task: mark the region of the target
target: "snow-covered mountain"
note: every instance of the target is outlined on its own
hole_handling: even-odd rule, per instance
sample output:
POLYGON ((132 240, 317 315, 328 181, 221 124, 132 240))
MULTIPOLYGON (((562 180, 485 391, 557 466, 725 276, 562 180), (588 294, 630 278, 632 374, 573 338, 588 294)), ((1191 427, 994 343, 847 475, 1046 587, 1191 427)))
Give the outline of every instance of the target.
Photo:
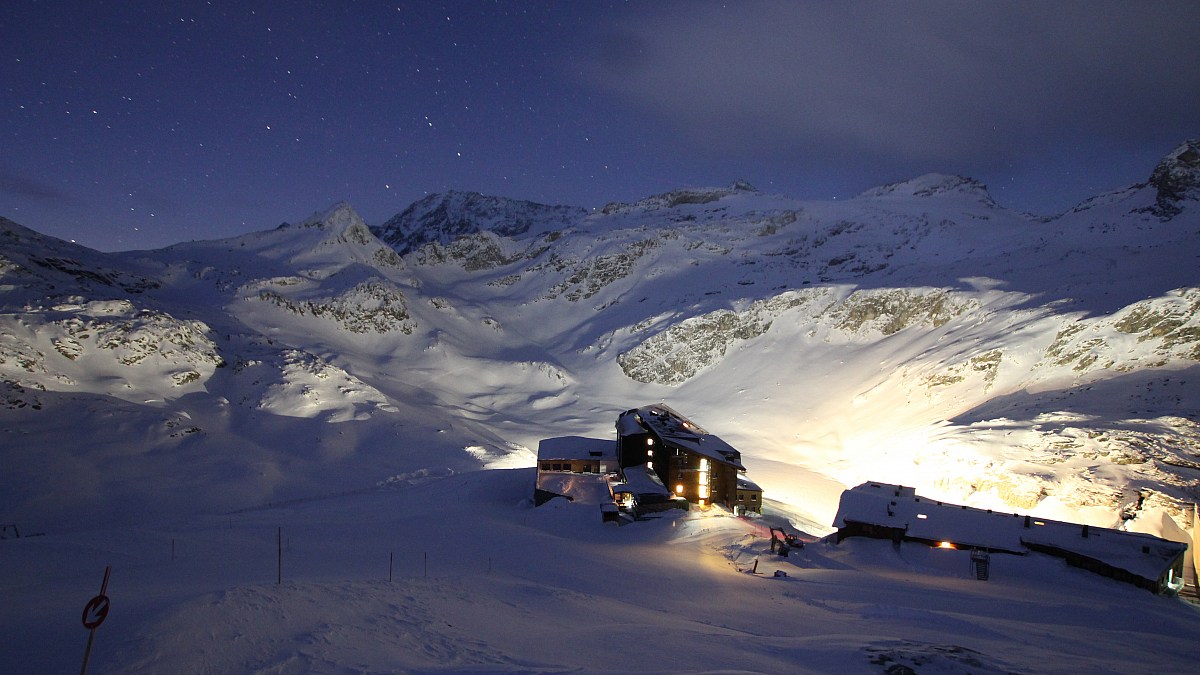
POLYGON ((671 192, 593 212, 466 193, 428 196, 380 227, 370 228, 346 203, 271 231, 150 251, 104 255, 3 222, 0 360, 7 430, 1 510, 6 518, 50 529, 71 527, 77 505, 120 521, 131 503, 156 500, 157 487, 137 480, 107 485, 111 458, 202 467, 179 500, 217 510, 360 488, 414 472, 455 472, 474 466, 528 466, 539 438, 564 434, 609 435, 616 412, 648 400, 666 400, 718 431, 742 451, 753 475, 772 495, 827 527, 840 489, 879 474, 947 499, 1115 525, 1156 508, 1142 528, 1161 533, 1162 512, 1187 528, 1185 505, 1197 499, 1200 332, 1200 145, 1192 140, 1165 156, 1146 182, 1102 195, 1054 218, 1036 218, 1000 207, 977 180, 933 174, 867 191, 849 201, 807 202, 759 192, 747 184, 671 192), (78 474, 41 470, 68 458, 104 487, 84 494, 70 489, 78 474))
MULTIPOLYGON (((750 594, 770 625, 928 623, 931 633, 959 635, 955 644, 839 638, 826 650, 792 646, 832 667, 852 652, 881 667, 894 662, 1017 671, 1044 658, 1044 651, 1002 653, 1002 644, 1042 639, 1009 628, 1028 609, 1023 599, 999 616, 991 592, 957 578, 946 562, 873 548, 816 550, 795 565, 820 576, 830 593, 757 590, 675 562, 659 550, 665 541, 720 567, 754 554, 738 525, 700 519, 638 535, 600 531, 591 511, 521 505, 533 486, 529 472, 473 470, 531 466, 539 439, 568 435, 610 438, 619 411, 663 400, 738 447, 775 520, 817 536, 829 531, 840 491, 870 478, 902 483, 939 500, 1189 539, 1200 483, 1200 142, 1190 140, 1167 155, 1144 183, 1113 190, 1052 218, 1006 210, 971 178, 933 174, 876 188, 847 201, 814 202, 763 193, 746 184, 675 191, 591 212, 467 193, 432 194, 382 225, 370 228, 347 203, 269 231, 148 251, 102 254, 0 221, 0 525, 48 535, 39 545, 0 547, 8 578, 0 589, 32 646, 9 665, 63 664, 43 654, 60 633, 41 589, 75 593, 77 552, 115 554, 144 572, 134 603, 149 632, 123 663, 134 669, 198 664, 190 634, 243 645, 225 660, 203 656, 210 669, 350 671, 425 668, 439 663, 580 666, 580 652, 556 650, 537 663, 498 632, 467 648, 444 613, 473 614, 445 598, 458 592, 444 581, 405 594, 356 582, 302 585, 271 592, 244 586, 204 601, 189 595, 238 583, 262 542, 256 528, 281 520, 320 534, 326 548, 309 551, 309 578, 346 578, 350 551, 388 552, 373 540, 383 530, 411 546, 439 541, 518 575, 487 580, 488 611, 519 627, 531 597, 575 598, 581 610, 555 610, 564 622, 599 609, 613 623, 634 617, 666 635, 725 640, 727 628, 665 619, 693 609, 686 595, 699 583, 750 594), (353 655, 302 646, 332 639, 321 626, 299 628, 289 610, 262 624, 263 604, 327 601, 343 608, 353 655), (207 543, 191 558, 189 582, 146 561, 177 534, 207 543), (623 595, 588 596, 579 581, 628 575, 633 556, 648 563, 623 595), (424 649, 422 658, 361 651, 397 639, 424 649), (864 575, 893 595, 894 607, 855 593, 864 575), (676 579, 671 600, 640 597, 666 577, 676 579), (960 601, 978 606, 984 631, 958 617, 960 601), (403 614, 395 626, 379 624, 380 602, 403 614), (948 606, 925 591, 931 573, 948 606), (989 646, 990 657, 960 648, 964 643, 989 646)), ((1070 627, 1114 591, 1100 583, 1081 598, 1056 595, 1049 562, 1020 562, 1023 580, 996 586, 1002 596, 1054 597, 1055 624, 1070 627)), ((1147 641, 1107 614, 1113 643, 1161 654, 1174 643, 1147 641)), ((748 644, 733 652, 768 671, 786 663, 748 644)), ((687 670, 727 661, 677 654, 687 670)), ((1118 671, 1154 657, 1131 652, 1118 671)), ((1118 590, 1119 602, 1152 611, 1118 590)))

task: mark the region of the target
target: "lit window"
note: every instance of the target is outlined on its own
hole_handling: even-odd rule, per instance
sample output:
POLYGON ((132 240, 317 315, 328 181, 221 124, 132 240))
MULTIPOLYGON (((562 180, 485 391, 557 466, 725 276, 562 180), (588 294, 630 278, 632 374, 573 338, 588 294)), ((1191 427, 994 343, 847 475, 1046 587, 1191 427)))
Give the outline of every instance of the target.
POLYGON ((647 456, 652 457, 654 453, 653 454, 653 450, 647 450, 647 456))
POLYGON ((945 549, 956 549, 952 542, 947 541, 943 541, 939 543, 938 548, 945 549))
POLYGON ((677 484, 675 488, 676 493, 680 495, 682 495, 684 491, 684 485, 682 484, 677 484))
POLYGON ((645 466, 649 469, 653 469, 653 463, 652 461, 648 461, 645 466))
POLYGON ((927 519, 927 515, 925 514, 917 514, 917 518, 920 519, 927 519))
POLYGON ((647 438, 645 443, 649 446, 653 446, 654 444, 654 439, 652 438, 647 438))
POLYGON ((699 485, 699 497, 703 498, 707 498, 709 495, 709 489, 707 485, 699 485))

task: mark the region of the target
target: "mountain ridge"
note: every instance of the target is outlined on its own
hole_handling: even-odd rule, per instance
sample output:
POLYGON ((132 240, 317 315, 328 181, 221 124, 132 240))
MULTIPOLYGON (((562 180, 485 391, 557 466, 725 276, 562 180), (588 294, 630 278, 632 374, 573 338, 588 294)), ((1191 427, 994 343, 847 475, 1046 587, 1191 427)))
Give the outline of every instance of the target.
MULTIPOLYGON (((396 475, 530 464, 539 437, 611 433, 611 414, 641 400, 670 400, 735 441, 768 493, 828 522, 831 486, 856 484, 880 468, 927 493, 986 507, 1036 509, 1105 526, 1133 520, 1161 530, 1131 504, 1148 504, 1178 520, 1197 497, 1195 406, 1200 337, 1197 265, 1200 260, 1190 145, 1185 143, 1155 168, 1157 180, 1100 196, 1052 219, 1037 219, 997 206, 981 182, 932 173, 834 202, 803 201, 760 192, 742 181, 725 188, 679 190, 593 211, 459 192, 427 197, 375 228, 344 202, 277 229, 150 251, 100 254, 8 225, 0 281, 0 371, 11 424, 48 435, 47 408, 69 414, 71 396, 93 408, 119 407, 147 453, 206 454, 225 468, 197 482, 197 493, 238 472, 262 473, 225 499, 203 498, 206 508, 236 508, 381 483, 396 475), (1137 374, 1124 398, 1151 407, 1145 414, 1113 410, 1068 424, 1046 423, 1044 405, 1137 374), (1006 445, 997 425, 968 415, 1006 397, 1036 412, 1007 411, 1020 444, 1006 445), (1104 467, 1083 481, 1073 474, 1091 460, 1104 467), (237 458, 227 447, 255 447, 253 457, 237 458), (1164 194, 1176 212, 1153 211, 1164 194)), ((65 526, 67 513, 6 483, 0 512, 65 526)), ((102 476, 103 455, 75 446, 52 450, 102 476)), ((151 499, 155 488, 125 485, 112 496, 94 495, 95 505, 151 499)), ((57 478, 34 479, 46 494, 62 493, 57 478)), ((10 445, 4 461, 21 463, 23 455, 10 445)))

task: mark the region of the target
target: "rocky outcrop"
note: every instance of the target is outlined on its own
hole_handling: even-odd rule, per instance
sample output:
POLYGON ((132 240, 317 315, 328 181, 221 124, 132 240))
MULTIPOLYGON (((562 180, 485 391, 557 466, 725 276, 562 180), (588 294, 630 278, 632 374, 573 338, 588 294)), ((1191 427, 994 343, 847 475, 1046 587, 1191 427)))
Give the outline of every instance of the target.
POLYGON ((1186 202, 1200 200, 1200 140, 1193 139, 1183 143, 1166 156, 1153 171, 1147 184, 1156 190, 1155 206, 1151 207, 1151 212, 1163 219, 1170 219, 1182 212, 1186 202))
POLYGON ((474 192, 453 192, 433 194, 415 203, 380 226, 371 229, 374 234, 402 254, 409 253, 428 243, 450 244, 461 237, 481 232, 491 232, 504 237, 512 237, 530 232, 532 228, 558 229, 567 228, 588 214, 585 209, 578 207, 547 205, 534 202, 489 196, 474 192))
POLYGON ((741 341, 749 340, 764 334, 779 315, 796 307, 811 305, 826 297, 827 292, 821 288, 783 293, 771 298, 753 303, 744 311, 721 310, 681 321, 648 338, 632 349, 619 355, 616 361, 627 376, 639 382, 676 385, 687 381, 704 369, 721 361, 731 346, 741 341))
POLYGON ((207 378, 215 368, 224 366, 225 362, 216 345, 208 336, 210 329, 202 322, 181 320, 161 311, 137 308, 129 301, 96 301, 31 308, 19 316, 0 317, 0 374, 11 383, 41 388, 46 380, 68 390, 80 384, 72 362, 78 363, 81 373, 110 372, 118 379, 128 369, 144 367, 163 373, 173 386, 181 386, 207 378), (27 378, 27 374, 49 377, 27 378))
MULTIPOLYGON (((258 292, 258 299, 301 316, 310 316, 335 322, 342 329, 352 333, 387 333, 395 331, 410 335, 416 326, 416 322, 408 312, 403 293, 390 283, 376 278, 361 283, 335 296, 305 299, 292 298, 277 290, 265 288, 258 292)), ((277 280, 274 285, 282 287, 287 285, 287 280, 277 280)))

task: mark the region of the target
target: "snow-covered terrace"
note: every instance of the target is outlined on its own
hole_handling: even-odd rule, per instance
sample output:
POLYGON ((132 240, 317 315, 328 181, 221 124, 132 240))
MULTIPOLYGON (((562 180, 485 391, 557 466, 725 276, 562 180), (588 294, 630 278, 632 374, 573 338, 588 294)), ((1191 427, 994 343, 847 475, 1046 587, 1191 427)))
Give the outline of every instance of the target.
POLYGON ((627 492, 633 494, 639 501, 649 497, 658 497, 664 499, 670 499, 672 495, 652 471, 643 465, 624 468, 623 474, 626 482, 613 486, 613 493, 627 492))

